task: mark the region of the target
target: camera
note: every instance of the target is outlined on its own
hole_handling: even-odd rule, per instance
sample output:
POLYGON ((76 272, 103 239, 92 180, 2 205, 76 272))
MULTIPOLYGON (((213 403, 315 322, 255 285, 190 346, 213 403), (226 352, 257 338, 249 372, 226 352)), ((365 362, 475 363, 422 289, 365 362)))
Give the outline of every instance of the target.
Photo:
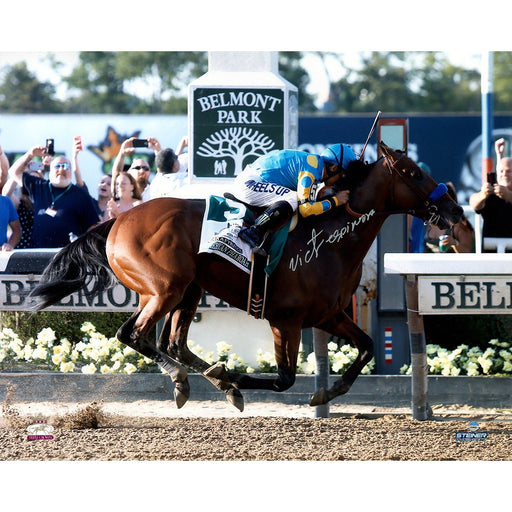
POLYGON ((53 156, 55 155, 54 144, 54 139, 48 138, 50 139, 46 139, 46 153, 51 156, 53 156))
POLYGON ((147 139, 134 139, 132 142, 134 148, 139 148, 148 147, 149 143, 147 139))
POLYGON ((487 183, 491 184, 492 185, 496 184, 497 181, 496 172, 488 172, 487 175, 487 183))

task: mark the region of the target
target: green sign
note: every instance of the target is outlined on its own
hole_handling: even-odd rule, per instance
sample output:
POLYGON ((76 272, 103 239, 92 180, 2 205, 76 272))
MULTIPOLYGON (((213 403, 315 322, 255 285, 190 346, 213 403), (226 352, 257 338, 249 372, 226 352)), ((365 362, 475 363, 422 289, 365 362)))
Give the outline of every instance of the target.
POLYGON ((277 88, 254 89, 250 88, 208 88, 204 87, 193 90, 193 164, 194 176, 201 178, 232 178, 238 175, 246 165, 262 155, 276 149, 282 149, 284 145, 284 90, 277 88))

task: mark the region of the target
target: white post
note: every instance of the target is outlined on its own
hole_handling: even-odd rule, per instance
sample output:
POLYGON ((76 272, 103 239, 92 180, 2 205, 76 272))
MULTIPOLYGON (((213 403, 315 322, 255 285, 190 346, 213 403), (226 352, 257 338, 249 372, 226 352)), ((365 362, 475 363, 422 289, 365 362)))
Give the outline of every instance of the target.
MULTIPOLYGON (((323 388, 328 389, 329 385, 329 374, 328 343, 330 335, 326 332, 316 328, 313 328, 313 343, 316 362, 315 381, 315 389, 323 388)), ((329 407, 329 403, 315 406, 315 417, 320 418, 330 418, 329 407)))
POLYGON ((413 419, 422 420, 428 420, 431 414, 430 408, 428 405, 428 370, 423 318, 418 309, 418 281, 416 275, 407 275, 406 282, 406 292, 407 314, 411 353, 411 362, 412 374, 411 379, 412 413, 413 419))

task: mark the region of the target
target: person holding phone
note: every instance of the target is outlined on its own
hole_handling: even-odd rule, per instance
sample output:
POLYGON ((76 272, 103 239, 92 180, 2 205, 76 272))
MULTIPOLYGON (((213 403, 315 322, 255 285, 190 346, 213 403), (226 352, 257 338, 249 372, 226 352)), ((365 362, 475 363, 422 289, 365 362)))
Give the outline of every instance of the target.
POLYGON ((23 171, 35 157, 43 159, 48 155, 47 146, 34 146, 22 156, 15 161, 9 170, 9 175, 20 187, 24 187, 34 206, 34 221, 31 242, 31 248, 46 248, 63 247, 71 241, 71 235, 78 236, 84 233, 99 221, 92 199, 84 188, 74 185, 71 181, 71 162, 63 156, 55 156, 50 165, 49 180, 23 171))
POLYGON ((503 157, 505 146, 505 140, 502 138, 495 142, 495 149, 497 158, 496 173, 489 173, 487 181, 482 185, 481 190, 471 195, 469 203, 476 213, 482 215, 483 221, 483 237, 512 238, 512 158, 507 157, 503 157))
MULTIPOLYGON (((152 136, 145 139, 138 139, 134 137, 130 137, 122 142, 119 153, 114 161, 112 169, 112 195, 116 194, 115 185, 117 176, 124 170, 126 157, 134 154, 135 151, 140 148, 152 150, 157 154, 162 149, 158 140, 152 136)), ((150 199, 149 181, 151 174, 151 167, 147 160, 140 158, 136 158, 132 160, 130 167, 127 169, 136 181, 142 197, 142 201, 146 201, 150 199)))

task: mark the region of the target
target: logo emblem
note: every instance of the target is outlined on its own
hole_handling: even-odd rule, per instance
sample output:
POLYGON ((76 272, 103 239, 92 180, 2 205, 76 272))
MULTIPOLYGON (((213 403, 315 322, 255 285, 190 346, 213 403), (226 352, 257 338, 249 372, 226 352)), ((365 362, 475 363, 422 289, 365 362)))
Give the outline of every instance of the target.
POLYGON ((472 421, 469 423, 469 427, 468 427, 471 432, 475 432, 477 431, 479 427, 478 422, 474 421, 472 421))
POLYGON ((54 430, 53 426, 47 424, 46 420, 37 420, 36 422, 28 426, 27 429, 28 434, 27 436, 27 440, 51 440, 55 438, 51 435, 54 430))

